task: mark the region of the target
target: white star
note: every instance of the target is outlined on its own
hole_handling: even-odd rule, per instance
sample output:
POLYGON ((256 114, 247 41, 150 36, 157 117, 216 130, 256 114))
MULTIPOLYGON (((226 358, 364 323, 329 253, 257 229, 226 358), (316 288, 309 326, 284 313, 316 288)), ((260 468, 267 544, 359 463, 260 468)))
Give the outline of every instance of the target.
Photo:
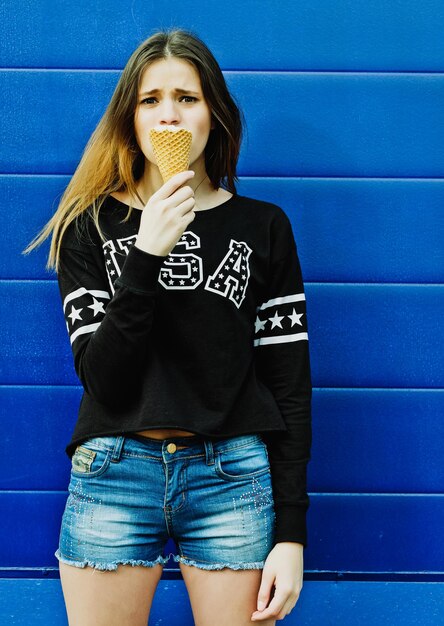
POLYGON ((193 271, 195 272, 198 271, 198 267, 193 267, 193 271))
POLYGON ((191 282, 194 282, 192 283, 196 282, 197 279, 194 277, 191 279, 191 282))
POLYGON ((274 326, 280 326, 278 327, 283 328, 281 324, 281 320, 282 320, 284 316, 278 316, 278 311, 276 310, 275 316, 271 317, 273 318, 268 318, 272 323, 272 328, 276 327, 274 326))
POLYGON ((215 283, 214 287, 215 286, 217 288, 219 288, 220 284, 219 283, 215 283))
POLYGON ((221 273, 217 276, 219 276, 219 278, 223 279, 224 278, 224 274, 222 273, 221 273))
POLYGON ((287 315, 291 321, 292 322, 291 325, 293 327, 295 323, 302 326, 303 325, 300 319, 302 317, 303 313, 299 314, 296 313, 294 307, 291 315, 287 315))
POLYGON ((184 280, 180 280, 180 285, 184 285, 185 283, 185 281, 184 280))
POLYGON ((173 285, 174 284, 174 280, 171 279, 168 281, 170 285, 173 285))
POLYGON ((167 277, 168 276, 168 272, 164 272, 162 275, 163 277, 167 277))
POLYGON ((111 276, 115 274, 115 270, 111 270, 110 273, 111 276))
POLYGON ((108 261, 107 259, 107 264, 110 264, 111 262, 110 258, 108 261))
POLYGON ((185 240, 186 238, 186 237, 184 234, 181 238, 181 240, 185 240))
POLYGON ((71 313, 67 316, 71 318, 72 324, 74 324, 75 320, 79 320, 82 321, 82 319, 80 315, 80 310, 81 312, 82 308, 77 309, 76 310, 74 306, 72 306, 71 313))
POLYGON ((94 312, 94 318, 99 312, 101 313, 105 313, 104 308, 104 303, 100 302, 93 297, 93 303, 92 305, 88 305, 88 308, 92 308, 94 312))
POLYGON ((224 268, 228 270, 230 269, 229 265, 225 265, 224 268))
POLYGON ((185 262, 185 258, 181 258, 180 260, 181 262, 185 262))
POLYGON ((255 323, 255 333, 256 333, 261 330, 263 330, 265 329, 265 325, 267 320, 259 320, 261 319, 257 316, 255 323))

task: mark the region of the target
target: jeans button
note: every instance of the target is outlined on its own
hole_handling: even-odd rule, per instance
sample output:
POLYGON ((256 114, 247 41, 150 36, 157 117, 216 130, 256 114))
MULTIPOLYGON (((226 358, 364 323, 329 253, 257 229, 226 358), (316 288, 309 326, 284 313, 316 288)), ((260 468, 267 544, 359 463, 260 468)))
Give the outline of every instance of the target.
POLYGON ((167 450, 169 453, 173 453, 175 452, 177 448, 176 444, 172 443, 169 443, 167 446, 167 450))

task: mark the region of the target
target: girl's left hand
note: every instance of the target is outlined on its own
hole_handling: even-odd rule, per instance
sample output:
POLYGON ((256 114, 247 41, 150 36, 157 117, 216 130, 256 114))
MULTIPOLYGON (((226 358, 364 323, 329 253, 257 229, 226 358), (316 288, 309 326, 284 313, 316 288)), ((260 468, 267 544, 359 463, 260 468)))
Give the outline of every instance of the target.
POLYGON ((295 542, 278 542, 268 555, 263 568, 261 584, 258 594, 257 609, 252 615, 252 621, 259 621, 272 618, 280 620, 290 613, 296 604, 303 585, 303 545, 295 542), (274 584, 274 595, 269 606, 270 594, 274 584))

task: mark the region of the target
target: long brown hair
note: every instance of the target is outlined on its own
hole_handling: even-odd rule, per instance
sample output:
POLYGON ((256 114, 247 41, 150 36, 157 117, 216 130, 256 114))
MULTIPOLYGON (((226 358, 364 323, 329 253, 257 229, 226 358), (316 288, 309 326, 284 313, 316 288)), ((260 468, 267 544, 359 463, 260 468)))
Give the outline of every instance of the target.
MULTIPOLYGON (((134 128, 134 115, 136 110, 141 79, 146 68, 155 61, 171 57, 179 58, 187 61, 195 67, 199 75, 205 100, 210 108, 215 127, 211 132, 205 150, 205 164, 207 173, 214 188, 224 187, 235 194, 236 170, 242 136, 243 116, 228 89, 220 67, 208 47, 195 35, 188 31, 175 29, 157 32, 147 39, 133 52, 123 71, 107 108, 85 147, 82 157, 67 187, 53 216, 22 253, 27 254, 53 233, 46 269, 59 270, 60 243, 69 224, 77 218, 89 209, 101 239, 106 241, 98 222, 100 207, 108 194, 125 189, 131 198, 136 197, 143 203, 136 189, 136 183, 144 173, 145 157, 137 143, 134 128)), ((134 207, 131 203, 124 221, 128 220, 134 207)))

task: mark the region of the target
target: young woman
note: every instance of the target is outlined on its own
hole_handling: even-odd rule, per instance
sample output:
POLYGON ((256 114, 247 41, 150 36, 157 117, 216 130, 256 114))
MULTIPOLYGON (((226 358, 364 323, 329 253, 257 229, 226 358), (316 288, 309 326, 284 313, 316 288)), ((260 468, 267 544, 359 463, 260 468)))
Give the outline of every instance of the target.
POLYGON ((302 587, 307 508, 306 469, 311 447, 311 382, 304 287, 290 220, 279 206, 236 194, 235 182, 241 135, 241 113, 229 93, 217 61, 202 41, 190 33, 178 30, 157 33, 141 44, 126 64, 108 107, 92 137, 53 217, 26 253, 53 232, 48 265, 56 269, 75 369, 84 389, 75 430, 66 451, 72 463, 68 497, 62 521, 57 557, 70 626, 146 625, 155 589, 169 556, 161 553, 170 537, 177 543, 179 565, 190 597, 195 623, 201 626, 242 626, 257 620, 270 626, 293 610, 302 587), (166 124, 193 132, 189 169, 163 183, 148 135, 151 128, 166 124))

